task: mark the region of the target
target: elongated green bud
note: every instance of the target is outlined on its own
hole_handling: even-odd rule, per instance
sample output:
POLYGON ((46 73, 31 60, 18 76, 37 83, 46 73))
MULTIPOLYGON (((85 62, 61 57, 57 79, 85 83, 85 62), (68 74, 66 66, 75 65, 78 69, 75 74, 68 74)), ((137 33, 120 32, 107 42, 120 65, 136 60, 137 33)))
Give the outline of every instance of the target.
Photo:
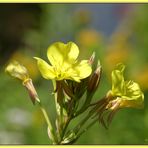
POLYGON ((93 52, 93 53, 88 61, 88 62, 91 66, 94 62, 95 58, 95 52, 93 52))
POLYGON ((89 80, 88 85, 87 91, 90 92, 94 92, 98 87, 100 81, 101 73, 101 68, 100 63, 99 61, 97 67, 95 71, 92 75, 89 80))

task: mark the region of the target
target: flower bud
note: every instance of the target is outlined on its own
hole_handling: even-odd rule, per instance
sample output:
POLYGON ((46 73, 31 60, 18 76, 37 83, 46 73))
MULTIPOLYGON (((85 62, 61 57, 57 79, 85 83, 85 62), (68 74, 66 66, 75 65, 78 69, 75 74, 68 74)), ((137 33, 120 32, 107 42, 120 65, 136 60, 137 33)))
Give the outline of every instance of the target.
POLYGON ((99 84, 101 75, 101 67, 99 61, 97 67, 95 71, 90 78, 88 84, 88 89, 87 87, 88 92, 94 92, 97 88, 99 84))
POLYGON ((95 58, 95 52, 93 52, 93 53, 88 61, 88 62, 91 66, 94 62, 95 58))
POLYGON ((74 95, 72 91, 68 85, 65 81, 62 81, 61 85, 62 83, 62 87, 63 89, 66 94, 67 95, 71 98, 74 98, 74 95))

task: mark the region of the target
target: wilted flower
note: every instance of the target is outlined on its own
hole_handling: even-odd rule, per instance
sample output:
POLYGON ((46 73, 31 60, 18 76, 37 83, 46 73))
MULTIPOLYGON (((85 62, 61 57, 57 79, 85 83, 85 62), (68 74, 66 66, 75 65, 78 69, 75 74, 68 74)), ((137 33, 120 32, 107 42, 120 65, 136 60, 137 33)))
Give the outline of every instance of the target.
POLYGON ((30 97, 34 105, 35 101, 35 100, 39 102, 41 101, 39 99, 37 93, 32 82, 31 78, 29 77, 28 70, 22 65, 16 61, 14 61, 8 65, 5 70, 9 75, 22 81, 23 85, 25 86, 28 91, 30 97))
POLYGON ((29 78, 28 70, 22 65, 16 61, 14 61, 8 65, 5 70, 10 76, 11 74, 11 76, 23 81, 23 82, 31 78, 29 78))
POLYGON ((69 43, 65 44, 61 42, 57 42, 48 47, 47 54, 47 56, 51 64, 50 66, 48 63, 41 59, 37 57, 34 58, 38 61, 37 62, 39 70, 44 78, 47 79, 63 80, 64 79, 74 80, 75 81, 80 82, 80 80, 85 78, 89 76, 90 75, 92 70, 90 64, 89 66, 88 60, 83 60, 79 62, 77 62, 77 58, 79 54, 79 50, 76 44, 72 42, 67 42, 69 43))

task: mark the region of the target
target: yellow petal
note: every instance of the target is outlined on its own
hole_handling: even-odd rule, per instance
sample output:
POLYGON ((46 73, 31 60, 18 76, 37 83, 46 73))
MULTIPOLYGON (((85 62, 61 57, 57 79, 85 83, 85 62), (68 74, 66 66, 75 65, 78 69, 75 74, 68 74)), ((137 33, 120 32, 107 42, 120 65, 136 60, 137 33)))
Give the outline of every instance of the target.
POLYGON ((80 77, 76 77, 74 76, 69 78, 71 79, 69 80, 73 80, 79 83, 80 81, 80 77))
MULTIPOLYGON (((121 102, 120 107, 122 108, 126 107, 130 107, 140 109, 144 107, 144 104, 142 100, 125 100, 121 102)), ((144 98, 144 97, 145 96, 141 97, 144 98)))
POLYGON ((92 70, 91 66, 89 65, 87 60, 82 60, 80 63, 79 62, 75 68, 76 71, 78 75, 79 78, 80 76, 80 79, 83 79, 87 77, 91 74, 92 70))
POLYGON ((74 61, 76 60, 79 54, 79 50, 78 46, 74 43, 73 42, 69 42, 66 44, 67 48, 66 46, 68 53, 68 58, 71 62, 71 60, 74 61))
MULTIPOLYGON (((127 107, 138 108, 140 108, 138 109, 143 108, 144 104, 144 95, 142 91, 140 89, 139 85, 137 83, 133 82, 131 83, 134 83, 133 86, 134 87, 131 87, 132 85, 130 87, 132 88, 128 89, 127 87, 126 93, 127 91, 126 96, 121 96, 122 102, 121 100, 121 105, 119 106, 123 107, 127 107)), ((128 82, 129 83, 132 81, 128 82)))
POLYGON ((136 99, 135 97, 140 95, 141 93, 140 87, 139 84, 132 81, 129 81, 125 83, 126 85, 126 95, 133 99, 135 98, 136 99))
POLYGON ((48 64, 48 63, 41 59, 37 57, 33 57, 37 60, 37 64, 40 72, 42 76, 46 79, 54 79, 55 77, 55 75, 53 67, 48 64))
POLYGON ((125 66, 122 64, 118 64, 116 69, 112 71, 111 78, 112 76, 112 91, 114 95, 119 95, 120 96, 125 94, 125 83, 123 73, 125 66))
POLYGON ((57 43, 53 43, 50 47, 49 45, 47 52, 47 56, 52 65, 57 67, 62 66, 63 63, 65 62, 69 63, 70 61, 70 63, 74 62, 77 58, 79 53, 79 50, 76 44, 72 42, 67 42, 69 43, 65 44, 61 42, 55 42, 57 43))
POLYGON ((23 81, 26 81, 24 80, 29 79, 29 77, 28 70, 22 65, 16 61, 14 61, 8 65, 5 70, 5 71, 11 75, 11 76, 19 79, 23 81))

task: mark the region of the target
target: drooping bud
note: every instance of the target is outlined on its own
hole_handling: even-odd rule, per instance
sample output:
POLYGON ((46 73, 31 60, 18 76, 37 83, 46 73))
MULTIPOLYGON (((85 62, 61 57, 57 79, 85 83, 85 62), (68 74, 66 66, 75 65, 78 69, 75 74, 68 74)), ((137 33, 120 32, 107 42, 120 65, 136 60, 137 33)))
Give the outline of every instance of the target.
POLYGON ((97 88, 99 84, 101 75, 101 67, 100 62, 98 62, 97 67, 95 71, 90 78, 88 84, 88 89, 87 87, 88 92, 94 92, 97 88))

